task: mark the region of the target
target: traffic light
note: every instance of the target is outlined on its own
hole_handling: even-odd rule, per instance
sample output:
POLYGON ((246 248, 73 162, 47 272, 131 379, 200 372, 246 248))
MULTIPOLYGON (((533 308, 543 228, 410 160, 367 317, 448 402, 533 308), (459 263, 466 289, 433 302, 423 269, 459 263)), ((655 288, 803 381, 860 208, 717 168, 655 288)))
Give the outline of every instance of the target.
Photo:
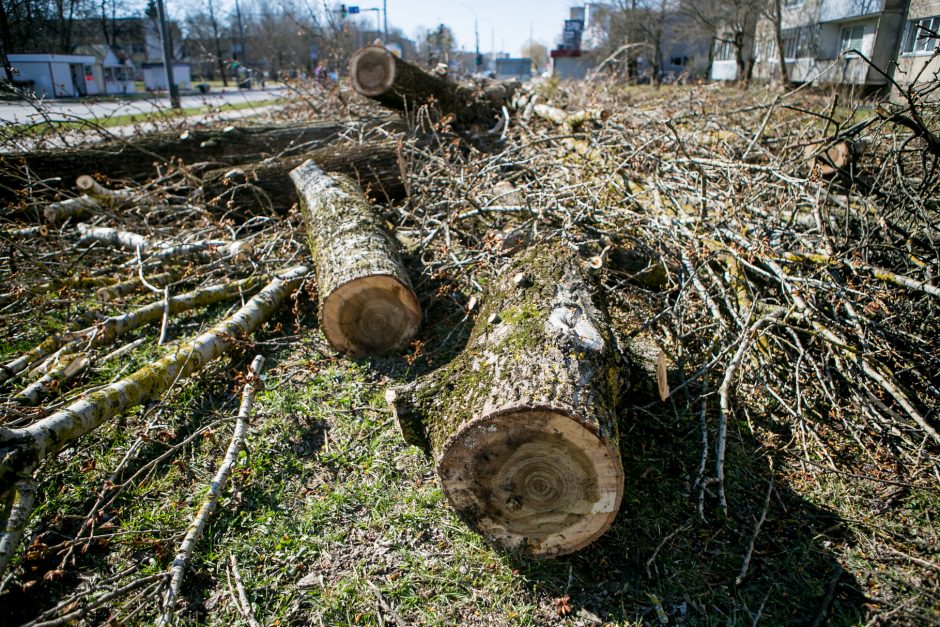
POLYGON ((483 66, 483 55, 478 53, 476 56, 476 65, 478 68, 483 66))
POLYGON ((348 12, 347 7, 345 4, 340 4, 340 14, 342 19, 346 19, 347 15, 348 17, 348 12))

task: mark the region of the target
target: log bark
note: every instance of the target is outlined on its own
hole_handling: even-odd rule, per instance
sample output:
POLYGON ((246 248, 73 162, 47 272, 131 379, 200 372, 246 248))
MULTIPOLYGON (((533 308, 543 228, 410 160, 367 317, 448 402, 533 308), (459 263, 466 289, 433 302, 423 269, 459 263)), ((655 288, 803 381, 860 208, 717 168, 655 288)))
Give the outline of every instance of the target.
POLYGON ((491 286, 464 352, 442 369, 411 384, 388 391, 386 397, 394 411, 405 439, 431 454, 445 494, 462 520, 490 541, 505 548, 538 557, 553 557, 583 548, 604 533, 617 514, 623 491, 623 473, 620 459, 616 413, 622 366, 606 312, 595 301, 578 259, 567 249, 550 247, 521 254, 491 286))
POLYGON ((342 173, 354 179, 370 198, 385 202, 403 199, 406 194, 395 143, 383 142, 373 144, 331 145, 294 157, 286 157, 238 167, 212 170, 203 177, 203 195, 210 208, 226 212, 231 211, 240 216, 266 213, 270 210, 281 214, 286 213, 297 200, 296 189, 288 183, 289 172, 309 159, 316 163, 323 171, 342 173))
POLYGON ((319 122, 310 124, 231 127, 219 130, 189 130, 183 133, 154 133, 131 139, 93 144, 77 148, 66 148, 4 155, 4 169, 0 174, 0 195, 25 188, 27 181, 56 178, 71 182, 82 174, 102 174, 112 178, 147 179, 155 174, 154 164, 168 163, 171 159, 179 159, 188 164, 200 162, 217 162, 233 165, 257 161, 276 154, 304 152, 335 139, 348 130, 362 124, 319 122))
POLYGON ((458 122, 463 125, 478 124, 493 125, 500 116, 502 107, 509 106, 516 83, 494 83, 481 87, 462 85, 443 77, 431 74, 403 60, 382 47, 370 46, 361 49, 352 56, 350 62, 350 76, 353 87, 360 94, 370 98, 393 110, 402 111, 413 110, 422 105, 429 104, 441 114, 455 116, 458 122))
POLYGON ((397 252, 395 240, 385 231, 382 222, 352 179, 341 174, 326 174, 312 161, 307 161, 289 174, 297 189, 309 247, 315 261, 320 301, 319 315, 322 330, 328 341, 338 350, 353 354, 372 354, 401 349, 414 337, 421 320, 421 308, 397 252))
POLYGON ((252 333, 274 313, 285 299, 298 288, 308 270, 305 266, 298 266, 284 272, 248 301, 234 314, 195 338, 170 350, 159 360, 118 381, 85 396, 68 406, 23 428, 0 428, 0 494, 4 493, 17 481, 26 476, 43 460, 57 453, 71 442, 92 431, 121 413, 145 401, 158 398, 176 382, 198 371, 205 365, 234 347, 239 338, 252 333))

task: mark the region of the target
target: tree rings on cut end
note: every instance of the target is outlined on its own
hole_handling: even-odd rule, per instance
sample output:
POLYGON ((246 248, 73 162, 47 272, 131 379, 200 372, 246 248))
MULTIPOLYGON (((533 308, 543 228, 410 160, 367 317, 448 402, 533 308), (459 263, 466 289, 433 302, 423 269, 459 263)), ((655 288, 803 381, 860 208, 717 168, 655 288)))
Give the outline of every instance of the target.
POLYGON ((351 280, 332 291, 325 299, 322 305, 321 324, 327 340, 338 350, 353 354, 371 354, 400 349, 406 346, 415 335, 421 320, 421 307, 412 290, 398 279, 390 275, 371 275, 351 280))
POLYGON ((623 472, 617 451, 573 417, 559 411, 539 409, 518 409, 491 415, 474 421, 457 432, 446 444, 438 463, 438 470, 444 491, 454 508, 466 522, 493 543, 537 557, 547 558, 572 552, 590 544, 607 530, 619 510, 623 489, 623 472))
POLYGON ((354 88, 359 94, 370 97, 381 95, 393 85, 396 74, 395 60, 393 55, 384 48, 376 46, 371 46, 358 50, 350 59, 350 76, 354 88))

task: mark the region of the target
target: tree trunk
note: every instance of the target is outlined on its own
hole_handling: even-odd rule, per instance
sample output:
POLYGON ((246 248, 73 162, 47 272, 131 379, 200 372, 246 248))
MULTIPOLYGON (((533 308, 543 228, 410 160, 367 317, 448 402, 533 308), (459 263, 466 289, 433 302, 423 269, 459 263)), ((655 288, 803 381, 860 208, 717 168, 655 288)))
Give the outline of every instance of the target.
POLYGON ((223 130, 188 130, 181 135, 176 133, 154 133, 137 138, 89 145, 79 148, 67 148, 6 155, 5 162, 9 167, 0 172, 0 193, 24 188, 24 180, 60 178, 64 181, 74 181, 79 175, 99 173, 111 178, 147 179, 155 174, 154 163, 166 163, 174 157, 188 164, 199 162, 217 162, 233 165, 258 161, 272 155, 301 153, 331 141, 350 129, 351 124, 318 122, 304 125, 229 127, 223 130), (28 177, 16 171, 18 166, 24 170, 28 168, 28 177))
POLYGON ((421 309, 398 255, 394 239, 385 232, 383 225, 354 181, 343 174, 326 174, 312 161, 307 161, 289 174, 298 191, 309 247, 315 261, 320 301, 320 323, 327 340, 339 350, 353 354, 369 354, 401 349, 412 339, 421 321, 421 309))
POLYGON ((493 283, 463 354, 428 377, 386 393, 406 440, 432 454, 446 497, 463 520, 493 543, 538 557, 553 557, 583 548, 604 533, 614 519, 623 493, 623 474, 619 451, 616 406, 621 377, 621 364, 606 312, 593 299, 578 259, 569 251, 561 247, 527 251, 493 283))
POLYGON ((297 200, 296 189, 288 183, 289 172, 309 159, 325 171, 342 173, 354 179, 370 198, 381 201, 401 200, 406 194, 395 143, 347 145, 330 145, 296 157, 287 157, 233 168, 224 168, 208 172, 203 178, 203 195, 211 207, 241 215, 264 213, 269 210, 285 214, 297 200))
POLYGON ((781 83, 785 86, 789 83, 789 78, 788 69, 786 63, 786 52, 785 54, 782 32, 782 11, 781 0, 774 0, 774 9, 773 22, 775 45, 778 57, 779 67, 779 75, 781 83))
POLYGON ((400 111, 411 111, 422 105, 432 103, 440 115, 454 115, 460 124, 494 124, 499 117, 503 106, 508 106, 515 88, 514 83, 495 83, 484 89, 476 89, 456 83, 446 78, 431 74, 404 61, 380 46, 368 46, 357 51, 350 60, 350 76, 353 87, 360 94, 375 100, 389 108, 400 111))

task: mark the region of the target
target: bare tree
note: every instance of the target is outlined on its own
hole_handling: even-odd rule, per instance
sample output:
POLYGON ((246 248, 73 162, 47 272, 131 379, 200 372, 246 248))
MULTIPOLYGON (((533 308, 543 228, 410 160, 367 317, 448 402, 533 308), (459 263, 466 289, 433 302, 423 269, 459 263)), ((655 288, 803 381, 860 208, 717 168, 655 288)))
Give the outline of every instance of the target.
POLYGON ((527 43, 521 48, 520 52, 522 56, 531 59, 534 66, 540 71, 544 69, 548 61, 548 49, 543 44, 533 41, 527 43))
POLYGON ((734 50, 738 82, 745 88, 751 80, 754 63, 754 34, 758 16, 764 11, 767 0, 687 0, 683 4, 683 11, 700 23, 705 30, 713 34, 715 43, 729 43, 734 50))
POLYGON ((773 24, 775 45, 778 57, 780 82, 785 85, 789 82, 788 69, 786 63, 786 56, 782 34, 782 0, 773 0, 772 5, 772 10, 769 16, 773 24))

